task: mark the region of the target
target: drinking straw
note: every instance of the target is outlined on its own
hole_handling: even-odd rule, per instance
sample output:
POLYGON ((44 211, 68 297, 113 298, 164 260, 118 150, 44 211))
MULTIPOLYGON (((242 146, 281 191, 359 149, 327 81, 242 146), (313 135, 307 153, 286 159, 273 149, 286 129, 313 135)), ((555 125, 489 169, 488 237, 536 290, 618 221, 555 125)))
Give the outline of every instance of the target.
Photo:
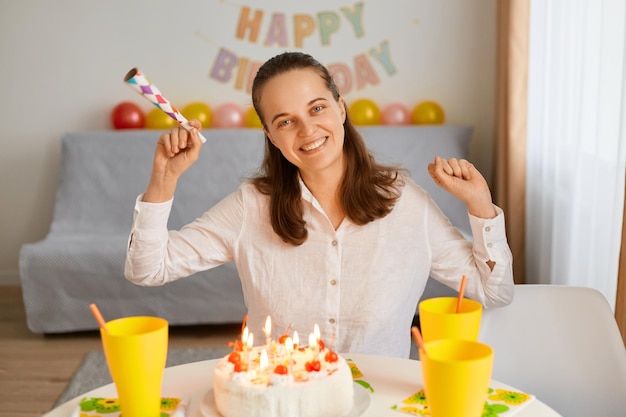
POLYGON ((91 303, 89 307, 100 326, 107 334, 109 334, 108 327, 107 329, 106 323, 101 314, 98 308, 95 304, 91 303))
POLYGON ((456 309, 456 313, 460 313, 462 301, 463 299, 466 282, 467 277, 465 276, 467 275, 463 275, 457 301, 456 309))
MULTIPOLYGON (((147 77, 136 68, 132 68, 126 75, 124 79, 125 82, 145 98, 151 102, 157 107, 179 123, 182 127, 188 131, 190 131, 194 128, 189 124, 187 119, 183 116, 177 108, 172 105, 169 101, 154 84, 147 79, 147 77)), ((206 139, 199 131, 198 133, 203 143, 206 143, 206 139)))
POLYGON ((426 348, 419 330, 416 326, 412 326, 411 329, 412 334, 415 341, 422 352, 423 352, 426 357, 427 355, 426 348))

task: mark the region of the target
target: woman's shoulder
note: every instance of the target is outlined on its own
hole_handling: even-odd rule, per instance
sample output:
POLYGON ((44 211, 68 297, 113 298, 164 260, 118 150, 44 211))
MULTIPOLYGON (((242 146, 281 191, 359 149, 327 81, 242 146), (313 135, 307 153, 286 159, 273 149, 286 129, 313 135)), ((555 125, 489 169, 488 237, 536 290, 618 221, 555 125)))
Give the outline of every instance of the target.
POLYGON ((238 190, 239 192, 252 193, 258 193, 257 187, 256 187, 251 179, 247 179, 249 180, 245 180, 239 185, 238 190))
POLYGON ((410 192, 414 192, 422 194, 423 193, 428 194, 426 190, 423 187, 416 183, 414 179, 406 173, 398 172, 398 179, 399 187, 403 192, 407 191, 410 192))
POLYGON ((261 203, 265 204, 268 198, 268 196, 261 192, 252 180, 244 180, 239 186, 237 190, 234 194, 237 194, 240 199, 245 203, 261 203))
POLYGON ((264 200, 264 195, 259 191, 257 189, 251 181, 245 180, 239 184, 237 188, 226 195, 225 195, 221 201, 222 204, 226 204, 230 205, 234 204, 243 205, 247 205, 252 203, 258 200, 264 200))
POLYGON ((411 205, 415 204, 419 205, 428 204, 432 199, 428 191, 422 186, 415 182, 413 178, 405 174, 400 174, 398 175, 400 195, 399 204, 406 205, 411 205))
POLYGON ((267 202, 266 196, 259 192, 253 184, 248 181, 243 181, 237 188, 222 198, 219 202, 209 209, 209 213, 221 213, 226 216, 230 216, 239 213, 240 216, 257 215, 266 206, 267 202))

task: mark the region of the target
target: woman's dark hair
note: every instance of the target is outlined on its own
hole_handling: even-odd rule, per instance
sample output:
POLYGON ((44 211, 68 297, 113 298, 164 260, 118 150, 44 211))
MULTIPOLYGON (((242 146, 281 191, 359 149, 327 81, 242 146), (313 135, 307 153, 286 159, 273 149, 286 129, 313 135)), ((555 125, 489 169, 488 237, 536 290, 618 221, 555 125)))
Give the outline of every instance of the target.
MULTIPOLYGON (((400 194, 398 171, 402 171, 399 167, 379 165, 370 153, 364 141, 351 122, 346 110, 346 116, 344 124, 344 151, 347 162, 340 188, 340 201, 345 214, 355 224, 362 225, 385 216, 391 211, 400 194)), ((258 175, 251 180, 257 189, 270 197, 270 218, 273 229, 285 242, 295 245, 303 244, 308 235, 303 215, 298 168, 285 158, 266 136, 264 158, 258 175)), ((340 94, 328 69, 310 55, 298 52, 286 52, 271 58, 261 66, 255 77, 252 88, 252 99, 254 107, 264 127, 268 129, 260 105, 263 87, 274 77, 293 70, 304 69, 311 69, 317 72, 323 80, 336 101, 339 101, 340 94)))

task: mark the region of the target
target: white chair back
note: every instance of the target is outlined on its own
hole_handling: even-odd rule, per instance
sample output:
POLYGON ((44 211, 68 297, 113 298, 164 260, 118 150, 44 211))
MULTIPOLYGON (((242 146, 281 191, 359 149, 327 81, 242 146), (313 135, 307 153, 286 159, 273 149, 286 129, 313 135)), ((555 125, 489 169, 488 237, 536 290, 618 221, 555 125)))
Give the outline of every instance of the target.
POLYGON ((626 416, 626 350, 609 304, 601 293, 591 288, 551 285, 516 285, 514 302, 507 307, 484 310, 479 339, 495 349, 493 379, 534 395, 565 417, 588 416, 626 416))

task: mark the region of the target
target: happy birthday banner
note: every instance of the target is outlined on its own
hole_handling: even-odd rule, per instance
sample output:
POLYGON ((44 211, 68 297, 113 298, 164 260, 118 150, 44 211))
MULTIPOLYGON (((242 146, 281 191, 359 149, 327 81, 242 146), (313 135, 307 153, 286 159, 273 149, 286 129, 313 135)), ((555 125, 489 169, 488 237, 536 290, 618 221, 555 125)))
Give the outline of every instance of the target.
MULTIPOLYGON (((303 49, 305 40, 313 41, 317 38, 321 47, 333 47, 333 41, 341 31, 349 31, 355 40, 365 37, 364 17, 365 9, 365 2, 359 2, 349 6, 340 7, 337 11, 327 10, 311 14, 295 13, 290 15, 282 12, 271 12, 258 8, 252 8, 248 6, 231 5, 240 9, 234 32, 235 39, 256 46, 295 49, 303 49)), ((392 60, 389 40, 383 39, 376 45, 353 56, 351 62, 337 62, 327 65, 341 93, 345 95, 353 89, 360 90, 369 85, 375 86, 381 82, 381 74, 389 78, 398 72, 392 60)), ((233 83, 234 88, 250 93, 253 80, 263 61, 255 61, 223 46, 218 46, 218 50, 209 73, 209 78, 225 84, 233 83)))

